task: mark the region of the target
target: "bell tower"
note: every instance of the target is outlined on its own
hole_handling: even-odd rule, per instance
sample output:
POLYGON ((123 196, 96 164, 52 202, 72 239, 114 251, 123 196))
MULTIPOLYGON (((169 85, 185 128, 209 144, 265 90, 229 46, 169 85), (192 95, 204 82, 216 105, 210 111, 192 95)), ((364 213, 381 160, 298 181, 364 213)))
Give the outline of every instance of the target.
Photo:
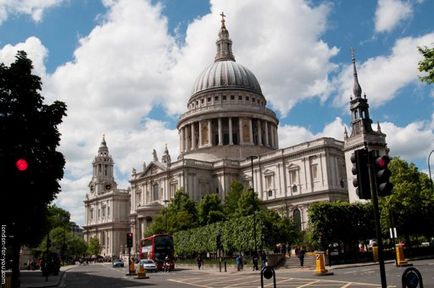
POLYGON ((352 49, 352 61, 354 82, 353 87, 353 94, 350 99, 351 125, 351 132, 350 137, 345 129, 344 136, 344 148, 346 167, 349 198, 349 202, 355 202, 360 200, 356 193, 356 190, 352 183, 353 181, 351 157, 352 154, 355 150, 362 149, 366 146, 369 151, 374 150, 378 151, 379 155, 384 155, 388 153, 388 150, 386 140, 386 134, 382 133, 379 122, 377 125, 377 131, 372 130, 372 121, 369 114, 369 109, 368 100, 365 93, 362 99, 362 90, 359 83, 354 52, 352 49))
POLYGON ((92 179, 89 184, 90 193, 93 194, 98 195, 102 194, 116 190, 117 185, 114 179, 113 169, 114 163, 112 158, 109 152, 105 139, 105 135, 103 135, 102 141, 98 150, 98 153, 95 157, 92 163, 93 167, 93 174, 92 179))

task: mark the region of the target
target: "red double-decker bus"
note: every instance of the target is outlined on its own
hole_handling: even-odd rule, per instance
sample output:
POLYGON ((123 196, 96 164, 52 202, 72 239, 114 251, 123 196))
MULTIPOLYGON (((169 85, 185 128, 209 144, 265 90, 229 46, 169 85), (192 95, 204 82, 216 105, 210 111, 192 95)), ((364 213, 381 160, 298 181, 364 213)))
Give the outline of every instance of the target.
POLYGON ((145 238, 141 240, 141 244, 140 259, 150 259, 154 260, 158 270, 162 270, 164 263, 168 258, 169 269, 172 270, 174 269, 174 261, 173 263, 174 250, 173 239, 171 235, 165 234, 156 234, 145 238))

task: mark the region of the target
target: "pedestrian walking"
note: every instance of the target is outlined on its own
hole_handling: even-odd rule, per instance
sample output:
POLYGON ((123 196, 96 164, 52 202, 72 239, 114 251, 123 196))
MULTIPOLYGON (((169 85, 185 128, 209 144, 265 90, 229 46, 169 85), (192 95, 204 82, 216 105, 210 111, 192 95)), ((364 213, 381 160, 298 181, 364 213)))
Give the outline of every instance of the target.
POLYGON ((197 262, 198 268, 200 271, 202 264, 202 259, 200 255, 198 255, 196 260, 197 262))
POLYGON ((256 252, 253 255, 252 259, 253 265, 253 271, 257 271, 258 269, 258 256, 256 252))
POLYGON ((240 255, 237 255, 237 257, 235 259, 237 267, 237 271, 240 271, 241 269, 242 262, 241 262, 242 260, 240 255))
POLYGON ((298 252, 298 256, 300 261, 300 266, 303 267, 304 263, 304 261, 305 251, 303 247, 302 246, 298 252))

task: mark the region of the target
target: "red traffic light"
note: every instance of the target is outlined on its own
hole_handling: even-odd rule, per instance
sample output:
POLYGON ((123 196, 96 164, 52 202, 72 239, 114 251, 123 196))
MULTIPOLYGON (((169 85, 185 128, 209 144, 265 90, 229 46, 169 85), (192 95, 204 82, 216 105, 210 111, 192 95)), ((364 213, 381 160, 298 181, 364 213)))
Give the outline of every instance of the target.
POLYGON ((16 166, 19 171, 26 171, 28 167, 28 162, 24 159, 18 159, 16 162, 16 166))
POLYGON ((386 155, 379 157, 376 159, 376 165, 378 169, 383 169, 387 168, 388 163, 390 162, 390 158, 386 155))

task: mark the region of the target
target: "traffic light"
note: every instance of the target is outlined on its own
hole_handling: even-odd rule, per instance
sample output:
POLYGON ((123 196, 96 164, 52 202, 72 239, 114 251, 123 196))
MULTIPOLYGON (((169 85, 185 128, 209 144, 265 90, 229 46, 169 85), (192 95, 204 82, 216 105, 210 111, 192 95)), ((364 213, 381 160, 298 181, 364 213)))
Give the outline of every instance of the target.
POLYGON ((391 195, 393 187, 393 184, 389 182, 391 181, 389 179, 391 175, 391 171, 388 168, 388 164, 390 160, 389 156, 385 155, 377 158, 375 162, 375 171, 378 196, 386 196, 391 195))
POLYGON ((217 249, 221 249, 222 247, 221 236, 219 233, 216 237, 216 247, 217 249))
POLYGON ((129 232, 128 234, 127 232, 127 247, 129 248, 133 247, 133 233, 129 232))
POLYGON ((355 150, 351 157, 351 161, 353 164, 352 170, 352 174, 356 176, 353 180, 353 186, 356 187, 356 193, 360 199, 371 199, 370 183, 369 178, 368 155, 368 151, 365 149, 355 150))
POLYGON ((16 161, 16 167, 18 170, 18 171, 22 172, 26 171, 28 167, 28 163, 26 159, 21 158, 16 161))

